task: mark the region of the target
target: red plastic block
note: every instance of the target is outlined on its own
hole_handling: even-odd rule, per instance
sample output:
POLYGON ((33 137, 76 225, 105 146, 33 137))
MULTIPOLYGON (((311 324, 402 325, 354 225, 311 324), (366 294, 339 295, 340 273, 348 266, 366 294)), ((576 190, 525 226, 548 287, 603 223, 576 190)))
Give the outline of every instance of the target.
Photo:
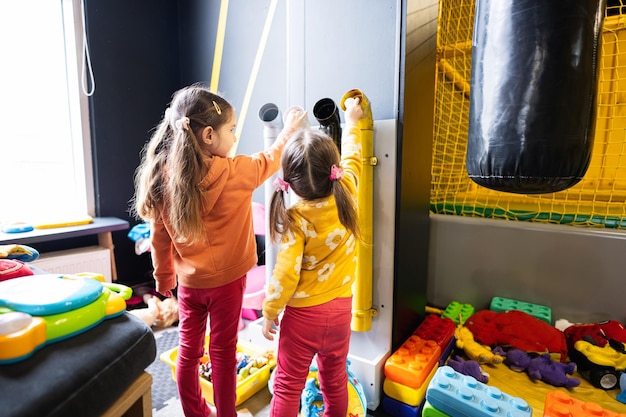
POLYGON ((456 324, 449 318, 444 318, 434 314, 428 314, 426 317, 413 333, 413 334, 425 340, 432 340, 436 342, 443 351, 446 347, 454 335, 456 324))
POLYGON ((605 409, 596 403, 583 401, 573 398, 567 393, 563 391, 556 390, 548 393, 546 397, 543 416, 546 417, 626 417, 625 413, 616 413, 605 409))
POLYGON ((431 340, 425 340, 417 336, 413 335, 404 342, 402 346, 387 359, 384 368, 385 376, 391 380, 398 383, 411 388, 420 388, 437 363, 441 355, 441 349, 435 341, 431 340))

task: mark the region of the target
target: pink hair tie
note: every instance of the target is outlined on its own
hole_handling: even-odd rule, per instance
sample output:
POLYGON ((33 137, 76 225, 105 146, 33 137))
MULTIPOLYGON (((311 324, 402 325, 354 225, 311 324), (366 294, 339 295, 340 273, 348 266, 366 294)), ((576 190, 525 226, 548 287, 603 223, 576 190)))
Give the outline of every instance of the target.
POLYGON ((283 179, 279 177, 278 177, 273 181, 273 185, 275 188, 276 192, 282 191, 286 193, 288 193, 289 187, 289 183, 283 179))
POLYGON ((188 117, 183 117, 175 121, 175 124, 174 122, 176 128, 179 129, 189 130, 190 120, 188 117))
POLYGON ((331 168, 330 180, 333 181, 342 179, 344 175, 344 171, 342 167, 337 167, 334 163, 331 168))

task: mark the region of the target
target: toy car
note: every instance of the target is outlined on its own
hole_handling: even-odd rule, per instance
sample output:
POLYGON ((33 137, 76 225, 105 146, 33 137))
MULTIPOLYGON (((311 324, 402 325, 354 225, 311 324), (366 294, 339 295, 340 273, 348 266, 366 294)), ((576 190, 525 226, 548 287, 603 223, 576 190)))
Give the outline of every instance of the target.
POLYGON ((574 343, 574 349, 570 355, 572 360, 577 363, 580 373, 584 376, 596 387, 606 390, 610 390, 617 387, 622 372, 626 371, 626 344, 612 339, 605 346, 599 346, 591 343, 585 340, 580 340, 574 343))

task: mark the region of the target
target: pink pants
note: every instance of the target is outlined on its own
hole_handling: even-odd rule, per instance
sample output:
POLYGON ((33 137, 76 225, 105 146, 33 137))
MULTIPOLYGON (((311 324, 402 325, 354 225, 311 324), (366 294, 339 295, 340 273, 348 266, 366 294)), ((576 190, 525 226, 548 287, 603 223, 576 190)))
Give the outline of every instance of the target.
POLYGON ((176 369, 177 386, 183 411, 186 417, 208 417, 210 411, 201 393, 199 378, 199 368, 200 360, 204 353, 204 348, 207 320, 210 316, 210 332, 209 355, 212 366, 212 380, 215 405, 219 417, 236 417, 236 350, 238 334, 238 326, 246 283, 246 276, 219 288, 200 289, 178 286, 179 312, 179 334, 180 338, 176 369))
POLYGON ((270 413, 271 417, 297 417, 300 405, 300 396, 304 387, 313 357, 317 353, 318 378, 324 399, 324 417, 345 417, 348 409, 348 382, 346 365, 351 332, 350 326, 352 302, 350 297, 336 299, 318 306, 299 308, 286 307, 280 326, 280 334, 270 413))

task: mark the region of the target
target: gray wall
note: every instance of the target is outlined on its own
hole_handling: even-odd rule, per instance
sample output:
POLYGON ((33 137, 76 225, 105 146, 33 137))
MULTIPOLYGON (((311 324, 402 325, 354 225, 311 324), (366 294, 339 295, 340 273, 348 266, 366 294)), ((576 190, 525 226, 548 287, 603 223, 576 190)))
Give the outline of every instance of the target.
MULTIPOLYGON (((396 119, 398 112, 398 80, 400 25, 398 18, 400 4, 399 0, 317 0, 313 2, 301 0, 278 1, 256 77, 252 77, 254 64, 260 49, 260 41, 272 1, 259 1, 231 0, 229 4, 219 82, 219 91, 238 109, 238 124, 243 124, 237 153, 250 153, 263 150, 263 126, 258 117, 258 110, 264 103, 273 102, 283 111, 294 104, 308 109, 311 126, 318 124, 312 114, 314 103, 328 96, 338 104, 343 94, 353 88, 361 89, 370 100, 374 119, 396 119), (245 101, 246 94, 252 85, 249 103, 245 101)), ((195 0, 187 2, 189 7, 181 11, 181 72, 183 84, 200 81, 210 82, 214 61, 215 43, 220 1, 195 0)), ((255 192, 255 201, 263 201, 263 191, 255 192)))
POLYGON ((626 261, 626 232, 613 230, 582 228, 564 225, 532 223, 431 214, 430 252, 428 287, 428 301, 443 308, 452 301, 472 304, 477 309, 488 308, 494 295, 551 307, 553 320, 563 318, 573 322, 585 323, 609 319, 626 322, 626 304, 624 300, 626 261))

